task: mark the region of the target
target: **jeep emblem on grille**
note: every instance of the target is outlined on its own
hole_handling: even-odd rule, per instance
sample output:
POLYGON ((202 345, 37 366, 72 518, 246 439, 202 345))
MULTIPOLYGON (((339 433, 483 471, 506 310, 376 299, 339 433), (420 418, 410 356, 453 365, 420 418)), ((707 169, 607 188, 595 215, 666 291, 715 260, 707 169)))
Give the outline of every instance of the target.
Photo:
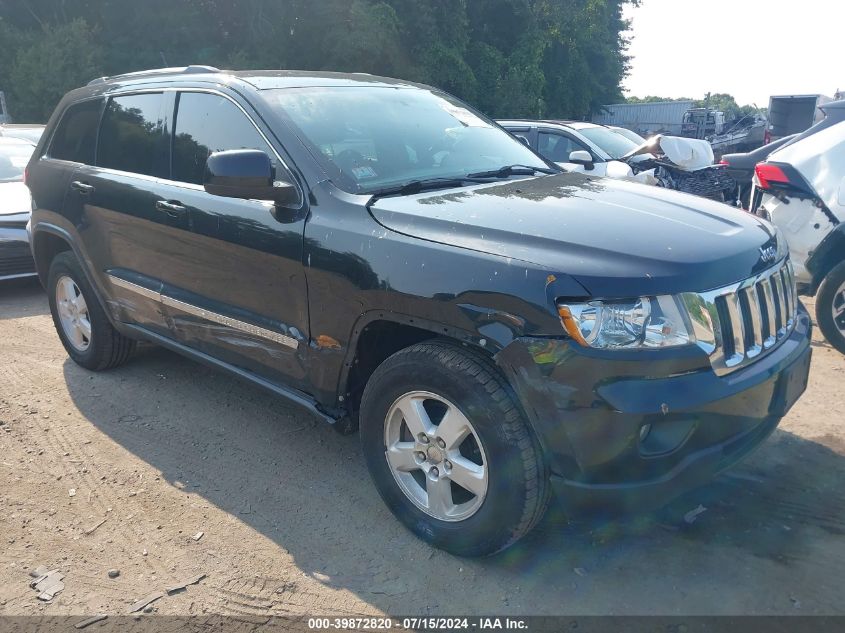
POLYGON ((777 250, 773 245, 768 247, 760 247, 761 259, 763 263, 771 263, 775 261, 777 254, 777 250))

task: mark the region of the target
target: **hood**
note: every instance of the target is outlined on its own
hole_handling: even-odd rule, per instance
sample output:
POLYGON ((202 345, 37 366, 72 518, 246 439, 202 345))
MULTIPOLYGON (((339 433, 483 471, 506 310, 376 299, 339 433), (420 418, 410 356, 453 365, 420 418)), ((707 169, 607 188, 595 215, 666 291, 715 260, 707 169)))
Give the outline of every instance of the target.
POLYGON ((22 182, 10 182, 8 183, 0 183, 0 221, 5 216, 31 212, 31 201, 30 192, 26 185, 22 182))
POLYGON ((778 255, 786 255, 785 244, 779 244, 776 230, 771 224, 722 204, 680 193, 619 180, 595 178, 575 173, 568 173, 377 200, 369 209, 376 220, 388 229, 418 238, 532 263, 555 273, 572 276, 595 297, 619 297, 709 290, 744 279, 774 264, 761 259, 761 247, 778 246, 778 255))
POLYGON ((807 181, 832 213, 841 221, 845 221, 845 154, 845 121, 832 126, 785 146, 771 154, 766 160, 777 163, 786 163, 794 167, 807 181))
POLYGON ((705 140, 671 136, 658 135, 649 139, 638 147, 621 158, 627 160, 640 155, 649 154, 665 157, 679 168, 685 171, 696 171, 711 166, 715 161, 712 147, 709 142, 705 140))

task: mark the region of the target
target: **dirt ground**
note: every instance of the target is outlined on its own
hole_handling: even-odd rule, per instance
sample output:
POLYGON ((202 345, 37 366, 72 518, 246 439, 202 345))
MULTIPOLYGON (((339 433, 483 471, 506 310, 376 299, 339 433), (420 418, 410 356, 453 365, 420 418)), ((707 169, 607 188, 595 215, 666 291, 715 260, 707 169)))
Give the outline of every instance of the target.
POLYGON ((0 615, 126 613, 135 600, 201 573, 207 577, 183 592, 157 600, 151 607, 163 614, 300 615, 405 614, 845 614, 845 359, 817 336, 809 388, 772 437, 744 463, 658 513, 610 522, 594 520, 569 523, 552 511, 530 537, 504 554, 484 560, 462 560, 428 547, 403 529, 385 508, 369 480, 355 436, 342 437, 301 410, 262 391, 160 349, 145 347, 126 367, 94 375, 69 361, 54 331, 45 296, 36 282, 0 285, 0 615), (40 565, 61 570, 66 588, 47 604, 29 586, 31 571, 40 565), (707 509, 690 525, 682 517, 700 504, 707 509))

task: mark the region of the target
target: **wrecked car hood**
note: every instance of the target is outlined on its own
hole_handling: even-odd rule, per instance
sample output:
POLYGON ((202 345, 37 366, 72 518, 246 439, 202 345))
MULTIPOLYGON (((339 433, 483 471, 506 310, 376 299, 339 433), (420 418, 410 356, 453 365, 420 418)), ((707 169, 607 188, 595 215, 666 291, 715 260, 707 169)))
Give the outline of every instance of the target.
POLYGON ((621 160, 628 160, 640 155, 649 154, 665 157, 681 169, 685 171, 695 171, 709 167, 714 163, 714 156, 711 144, 705 140, 671 136, 656 135, 645 142, 624 156, 621 160))
POLYGON ((761 262, 760 247, 777 244, 776 229, 766 222, 722 204, 663 189, 612 179, 568 173, 397 197, 381 198, 369 207, 374 218, 388 229, 414 237, 536 264, 555 274, 571 275, 595 296, 616 297, 708 290, 741 280, 771 265, 761 262))

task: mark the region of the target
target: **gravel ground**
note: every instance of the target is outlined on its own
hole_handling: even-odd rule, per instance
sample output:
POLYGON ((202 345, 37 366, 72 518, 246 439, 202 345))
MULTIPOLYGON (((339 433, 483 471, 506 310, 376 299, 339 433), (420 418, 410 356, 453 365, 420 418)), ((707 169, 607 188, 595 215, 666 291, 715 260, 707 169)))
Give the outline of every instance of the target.
POLYGON ((58 341, 41 287, 29 282, 0 285, 0 615, 123 613, 138 599, 202 573, 206 578, 182 592, 159 599, 151 607, 161 614, 297 615, 410 614, 845 614, 845 491, 845 394, 845 359, 817 336, 809 389, 770 439, 744 463, 658 513, 611 522, 583 521, 573 524, 552 512, 529 538, 504 554, 484 560, 461 560, 431 548, 411 536, 392 518, 370 483, 355 436, 342 437, 301 410, 262 391, 152 346, 143 348, 127 366, 95 375, 72 364, 58 341), (31 572, 40 565, 63 572, 65 589, 47 604, 29 586, 31 572), (682 517, 700 504, 706 508, 690 526, 682 517))

